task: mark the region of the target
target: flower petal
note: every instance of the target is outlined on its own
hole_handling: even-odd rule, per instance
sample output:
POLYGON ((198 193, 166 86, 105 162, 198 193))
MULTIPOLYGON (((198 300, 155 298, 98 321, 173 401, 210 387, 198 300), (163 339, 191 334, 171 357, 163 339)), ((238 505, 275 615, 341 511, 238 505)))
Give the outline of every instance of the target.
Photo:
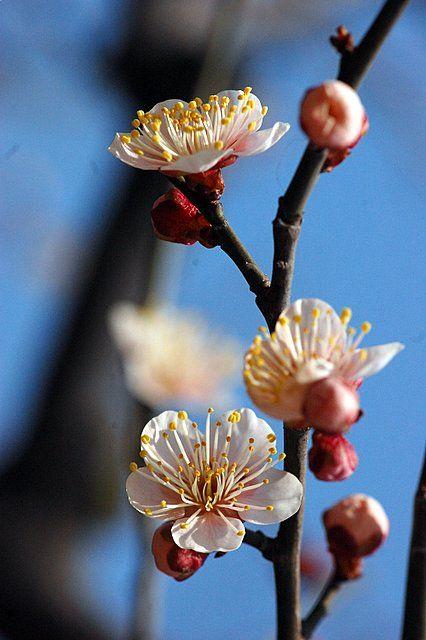
MULTIPOLYGON (((126 484, 126 491, 131 505, 138 511, 144 513, 145 508, 158 509, 162 508, 160 502, 164 500, 170 505, 180 503, 180 496, 167 487, 159 483, 150 473, 146 468, 139 468, 138 470, 131 473, 128 478, 126 484)), ((180 518, 184 515, 184 506, 169 510, 160 515, 153 515, 150 517, 158 517, 164 520, 180 518)))
POLYGON ((213 167, 222 159, 233 154, 233 149, 224 149, 220 151, 213 149, 202 151, 188 155, 179 157, 176 161, 167 163, 161 167, 161 171, 175 171, 184 174, 190 174, 203 172, 213 167))
MULTIPOLYGON (((266 458, 270 454, 268 450, 273 444, 268 438, 268 436, 275 435, 271 427, 263 420, 257 417, 254 411, 250 409, 244 408, 239 411, 241 415, 241 421, 235 424, 234 422, 228 452, 228 460, 231 463, 240 459, 248 452, 248 448, 251 444, 255 447, 250 459, 250 465, 252 466, 259 461, 266 458)), ((229 426, 228 417, 234 412, 230 411, 223 415, 221 419, 223 425, 221 429, 222 442, 220 442, 220 446, 225 448, 225 438, 227 434, 227 427, 229 426)))
MULTIPOLYGON (((149 451, 153 450, 160 460, 167 463, 175 469, 179 463, 178 457, 183 456, 184 463, 188 461, 193 461, 194 455, 193 444, 197 441, 192 426, 191 420, 187 419, 179 419, 177 411, 165 411, 148 422, 141 433, 142 446, 146 446, 149 451), (149 438, 147 445, 144 445, 143 440, 149 438), (173 422, 175 428, 171 431, 170 426, 173 422)), ((168 473, 166 467, 164 472, 168 473)))
POLYGON ((234 153, 239 156, 246 156, 255 155, 264 152, 280 140, 283 135, 289 130, 290 126, 288 123, 277 122, 272 128, 246 134, 243 139, 239 140, 234 146, 234 153))
POLYGON ((121 137, 122 133, 117 133, 112 143, 108 148, 108 151, 117 158, 129 165, 139 169, 148 170, 157 170, 164 166, 170 164, 163 159, 159 152, 158 157, 154 157, 140 156, 133 152, 128 145, 122 142, 121 137))
POLYGON ((345 377, 358 378, 368 377, 376 373, 386 366, 395 355, 404 349, 404 345, 398 342, 395 342, 368 348, 356 350, 348 364, 344 368, 344 373, 345 377))
POLYGON ((269 469, 253 481, 257 483, 266 478, 269 479, 269 483, 251 491, 245 491, 241 498, 241 502, 249 506, 272 506, 274 510, 257 510, 253 509, 246 511, 240 513, 242 519, 248 522, 259 524, 267 524, 280 522, 292 516, 299 510, 303 496, 303 487, 301 483, 293 474, 283 471, 275 469, 269 469))
MULTIPOLYGON (((186 518, 176 521, 171 530, 173 539, 178 546, 182 548, 192 549, 199 552, 208 553, 216 551, 228 552, 236 549, 241 545, 244 535, 238 535, 230 525, 218 515, 211 512, 196 517, 190 522, 187 528, 181 528, 180 524, 186 524, 186 518)), ((240 519, 231 517, 227 517, 227 521, 239 531, 245 531, 244 527, 240 519)))

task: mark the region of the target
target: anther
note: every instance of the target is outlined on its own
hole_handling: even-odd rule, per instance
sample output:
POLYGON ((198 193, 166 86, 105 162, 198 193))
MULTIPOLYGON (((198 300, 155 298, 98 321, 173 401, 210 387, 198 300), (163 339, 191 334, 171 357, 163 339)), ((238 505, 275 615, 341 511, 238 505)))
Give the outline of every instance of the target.
POLYGON ((139 456, 142 458, 145 458, 148 454, 148 452, 144 450, 142 450, 139 452, 139 456))
POLYGON ((189 528, 189 525, 186 523, 180 523, 180 527, 181 529, 185 529, 189 528))
POLYGON ((296 324, 300 324, 302 320, 302 316, 298 314, 297 314, 293 316, 293 320, 296 324))
POLYGON ((145 114, 146 113, 142 110, 138 110, 137 112, 137 116, 140 121, 144 118, 145 114))
POLYGON ((245 535, 245 531, 243 530, 239 530, 238 532, 237 530, 237 535, 241 537, 243 537, 245 535))
POLYGON ((273 505, 267 505, 266 508, 266 510, 271 512, 271 511, 275 510, 274 509, 273 505))
MULTIPOLYGON (((163 151, 162 155, 164 159, 168 162, 170 162, 174 159, 173 158, 172 154, 167 151, 163 151)), ((153 138, 154 139, 155 135, 153 138)))
POLYGON ((276 441, 276 437, 275 434, 271 433, 267 435, 267 440, 271 443, 276 441))
POLYGON ((179 411, 178 413, 178 417, 180 420, 184 420, 188 419, 188 415, 186 411, 179 411))
POLYGON ((144 511, 144 512, 147 516, 151 516, 152 514, 152 510, 148 508, 147 507, 144 511))
POLYGON ((208 407, 208 413, 210 414, 214 412, 214 410, 211 406, 209 409, 208 407))
POLYGON ((352 316, 352 310, 348 307, 344 307, 341 312, 340 317, 341 321, 343 324, 347 324, 350 320, 352 316))
POLYGON ((136 462, 132 462, 129 464, 129 468, 131 472, 137 471, 138 470, 138 466, 136 462))
POLYGON ((248 128, 247 126, 248 131, 252 132, 255 131, 257 125, 256 121, 253 121, 249 123, 248 128))
POLYGON ((150 437, 147 435, 142 435, 141 437, 141 441, 145 444, 151 443, 150 442, 150 437))
POLYGON ((362 323, 361 327, 361 331, 365 334, 369 333, 371 330, 372 326, 370 322, 366 321, 362 323))
POLYGON ((176 423, 172 421, 172 422, 169 423, 169 429, 172 431, 176 430, 177 426, 176 428, 176 423))
POLYGON ((262 106, 261 114, 263 117, 266 116, 266 115, 268 111, 268 106, 264 105, 266 106, 262 106))
POLYGON ((131 137, 127 135, 122 135, 121 137, 121 141, 126 144, 129 144, 131 141, 131 137))
POLYGON ((140 133, 137 129, 133 129, 130 134, 132 139, 138 138, 140 137, 140 133))
POLYGON ((134 121, 133 119, 131 123, 132 125, 132 126, 136 128, 140 126, 140 124, 141 124, 139 119, 134 119, 134 121))
POLYGON ((163 499, 160 503, 160 506, 164 508, 168 507, 167 506, 167 502, 164 500, 163 499))

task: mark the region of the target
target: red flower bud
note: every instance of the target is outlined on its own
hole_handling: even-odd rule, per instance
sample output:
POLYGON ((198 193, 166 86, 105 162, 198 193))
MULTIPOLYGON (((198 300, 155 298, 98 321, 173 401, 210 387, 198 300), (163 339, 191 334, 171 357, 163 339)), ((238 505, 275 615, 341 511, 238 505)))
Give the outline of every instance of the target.
POLYGON ((309 390, 305 401, 304 410, 304 415, 308 424, 320 431, 332 434, 341 433, 347 431, 352 424, 360 418, 359 397, 351 384, 342 379, 334 377, 328 377, 312 384, 309 390))
POLYGON ((157 569, 179 581, 185 580, 193 575, 204 563, 208 554, 178 547, 172 538, 171 531, 172 523, 165 523, 158 528, 155 532, 152 541, 152 551, 157 569))
POLYGON ((309 453, 309 468, 313 472, 317 479, 325 481, 340 481, 350 477, 358 465, 358 457, 352 444, 347 441, 342 435, 329 435, 315 431, 313 435, 313 445, 309 453))
POLYGON ((177 188, 173 188, 156 200, 152 209, 151 215, 153 227, 158 238, 168 241, 187 245, 191 245, 198 241, 208 248, 214 247, 217 243, 214 241, 212 227, 193 204, 177 188))
POLYGON ((361 574, 361 558, 371 554, 378 549, 388 536, 389 530, 389 521, 381 505, 374 499, 361 493, 347 497, 323 513, 323 520, 327 535, 329 550, 335 558, 338 575, 343 578, 350 579, 357 577, 361 574))

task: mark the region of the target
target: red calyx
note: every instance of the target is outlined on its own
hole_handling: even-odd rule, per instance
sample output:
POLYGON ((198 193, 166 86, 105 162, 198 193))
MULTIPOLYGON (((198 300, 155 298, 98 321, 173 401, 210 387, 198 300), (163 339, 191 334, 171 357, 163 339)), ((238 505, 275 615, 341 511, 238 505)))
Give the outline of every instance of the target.
POLYGON ((198 241, 207 248, 211 248, 217 245, 214 239, 214 235, 212 227, 193 204, 183 194, 178 188, 173 188, 155 201, 151 213, 151 217, 154 230, 156 234, 160 239, 187 245, 192 245, 198 241))
POLYGON ((331 435, 315 431, 313 435, 313 445, 309 453, 309 467, 317 479, 324 481, 341 481, 349 477, 355 470, 358 465, 358 457, 352 444, 339 434, 331 435))
POLYGON ((173 539, 171 532, 172 523, 164 523, 155 532, 152 541, 152 551, 157 569, 179 581, 185 580, 193 575, 204 563, 208 555, 207 553, 202 553, 188 549, 183 549, 177 546, 173 539))

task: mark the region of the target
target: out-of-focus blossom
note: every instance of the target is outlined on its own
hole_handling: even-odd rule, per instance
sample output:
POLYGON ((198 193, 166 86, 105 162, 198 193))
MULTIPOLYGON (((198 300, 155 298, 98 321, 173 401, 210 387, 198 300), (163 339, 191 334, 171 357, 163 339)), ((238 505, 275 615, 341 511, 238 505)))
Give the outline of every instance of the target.
POLYGON ((358 457, 352 444, 347 441, 342 435, 331 435, 325 434, 315 431, 313 435, 313 445, 309 452, 309 467, 317 479, 325 481, 340 481, 345 479, 351 475, 358 465, 358 457))
MULTIPOLYGON (((298 427, 306 426, 305 404, 314 384, 329 377, 335 377, 357 387, 361 378, 373 375, 385 366, 404 346, 397 342, 368 348, 360 348, 361 341, 371 328, 370 323, 364 321, 359 332, 348 326, 351 316, 351 309, 345 308, 339 317, 328 304, 318 299, 299 299, 281 313, 271 336, 263 326, 261 335, 256 336, 245 358, 244 376, 247 390, 253 402, 263 411, 271 416, 286 421, 289 426, 298 427)), ((315 415, 311 415, 310 426, 316 427, 315 415)), ((347 425, 341 424, 341 430, 347 429, 347 425)))
POLYGON ((356 144, 361 135, 365 118, 365 111, 358 95, 349 85, 337 80, 331 80, 324 83, 307 91, 301 104, 300 117, 301 126, 312 142, 319 147, 342 151, 356 144))
POLYGON ((201 214, 195 206, 178 189, 173 188, 155 201, 151 213, 152 224, 157 237, 168 241, 187 245, 191 245, 198 241, 209 249, 216 246, 212 231, 212 226, 201 214))
POLYGON ((152 551, 157 569, 179 581, 185 580, 193 575, 204 563, 209 554, 195 551, 191 549, 183 549, 175 544, 171 532, 172 523, 164 523, 155 531, 152 541, 152 551))
POLYGON ((139 169, 157 170, 174 175, 197 174, 208 170, 231 157, 254 155, 265 151, 278 141, 289 129, 288 123, 277 122, 272 128, 259 131, 267 109, 251 91, 251 87, 246 87, 243 91, 227 90, 210 96, 206 103, 198 97, 188 102, 173 99, 158 103, 149 112, 137 111, 136 117, 132 122, 133 130, 129 133, 117 133, 109 149, 111 153, 124 162, 139 169))
POLYGON ((389 531, 389 520, 383 508, 378 501, 371 497, 361 494, 354 494, 342 500, 323 513, 323 520, 326 531, 330 551, 334 556, 339 577, 351 579, 361 576, 362 568, 361 558, 371 554, 377 550, 387 538, 389 531))
POLYGON ((243 521, 259 524, 277 523, 286 519, 299 510, 304 488, 294 475, 273 467, 284 458, 284 454, 277 455, 275 444, 276 438, 270 427, 250 409, 227 411, 212 425, 211 415, 213 410, 209 409, 204 433, 200 432, 198 425, 190 420, 186 412, 167 411, 150 421, 141 432, 141 455, 147 466, 134 470, 128 478, 126 487, 131 506, 148 516, 174 522, 171 532, 174 541, 179 547, 204 553, 235 550, 241 545, 245 532, 243 521))
POLYGON ((240 353, 237 342, 230 338, 213 332, 203 319, 191 311, 185 311, 170 307, 139 307, 131 303, 121 303, 114 307, 110 314, 110 324, 113 335, 122 355, 127 384, 130 391, 137 399, 151 407, 163 407, 170 403, 185 403, 193 407, 204 407, 214 399, 223 401, 230 397, 229 390, 236 375, 240 353))

